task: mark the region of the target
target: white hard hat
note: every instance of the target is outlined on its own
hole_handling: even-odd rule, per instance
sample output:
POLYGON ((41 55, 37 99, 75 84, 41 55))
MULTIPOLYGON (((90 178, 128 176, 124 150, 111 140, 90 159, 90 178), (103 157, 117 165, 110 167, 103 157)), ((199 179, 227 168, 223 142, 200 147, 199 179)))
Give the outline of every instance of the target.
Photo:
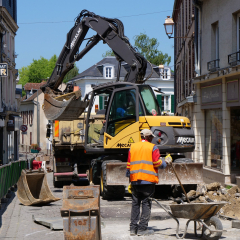
POLYGON ((144 129, 139 133, 145 137, 146 136, 151 136, 156 137, 152 132, 152 131, 148 129, 144 129))

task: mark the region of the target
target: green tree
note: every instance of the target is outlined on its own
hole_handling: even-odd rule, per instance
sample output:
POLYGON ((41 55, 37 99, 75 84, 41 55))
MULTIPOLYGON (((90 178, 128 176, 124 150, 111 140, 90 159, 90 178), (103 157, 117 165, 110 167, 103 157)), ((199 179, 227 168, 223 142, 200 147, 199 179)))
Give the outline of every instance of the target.
POLYGON ((160 64, 165 64, 169 65, 169 64, 171 61, 171 56, 167 56, 169 55, 167 53, 163 54, 159 49, 158 51, 159 43, 156 38, 149 38, 146 34, 140 33, 140 35, 136 35, 134 38, 135 44, 135 46, 139 51, 149 62, 158 66, 160 64))
POLYGON ((112 50, 107 50, 103 55, 102 53, 102 57, 104 57, 104 58, 108 56, 115 56, 112 50))
MULTIPOLYGON (((25 85, 25 84, 29 82, 34 83, 38 83, 42 82, 43 79, 46 79, 50 77, 55 67, 57 60, 57 56, 54 54, 49 60, 41 56, 39 60, 37 60, 33 59, 32 63, 29 66, 20 68, 19 71, 19 84, 25 85)), ((74 77, 79 74, 79 70, 75 64, 74 68, 69 71, 65 76, 63 82, 65 83, 74 77)), ((25 93, 23 90, 23 95, 24 97, 25 93)))
MULTIPOLYGON (((169 65, 169 64, 171 61, 171 56, 167 56, 169 55, 167 53, 163 54, 159 49, 158 51, 159 43, 156 38, 149 38, 146 34, 140 33, 140 34, 135 36, 134 39, 135 42, 134 45, 138 50, 149 62, 158 66, 160 64, 165 64, 169 65)), ((111 50, 109 50, 102 54, 102 57, 110 56, 114 56, 113 51, 111 50)))
POLYGON ((39 57, 41 58, 38 60, 33 59, 33 61, 30 65, 26 67, 22 67, 19 71, 19 83, 24 85, 28 82, 36 83, 40 83, 43 79, 46 79, 50 77, 53 70, 55 66, 57 60, 57 56, 55 55, 53 55, 49 60, 43 57, 39 57))
POLYGON ((79 74, 79 68, 75 65, 77 64, 74 64, 74 68, 69 71, 65 76, 63 82, 66 83, 73 78, 79 74))

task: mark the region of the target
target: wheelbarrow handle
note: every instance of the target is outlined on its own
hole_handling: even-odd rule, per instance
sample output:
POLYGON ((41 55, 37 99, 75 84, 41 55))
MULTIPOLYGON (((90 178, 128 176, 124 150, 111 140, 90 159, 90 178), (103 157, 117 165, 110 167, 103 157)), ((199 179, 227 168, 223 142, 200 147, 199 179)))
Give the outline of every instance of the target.
POLYGON ((183 191, 185 195, 188 202, 189 204, 190 202, 190 201, 183 186, 174 168, 172 162, 170 162, 170 166, 172 167, 173 171, 174 172, 176 176, 183 191))

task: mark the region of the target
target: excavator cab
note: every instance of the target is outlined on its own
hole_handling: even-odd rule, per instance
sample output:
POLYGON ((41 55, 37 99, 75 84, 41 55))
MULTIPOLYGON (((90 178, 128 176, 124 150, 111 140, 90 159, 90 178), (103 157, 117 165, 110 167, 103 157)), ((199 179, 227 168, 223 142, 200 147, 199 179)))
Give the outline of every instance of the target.
POLYGON ((140 85, 128 83, 116 83, 114 84, 106 84, 106 86, 102 85, 95 88, 91 94, 91 97, 88 111, 87 122, 88 128, 86 134, 86 147, 87 151, 92 151, 90 150, 99 151, 96 149, 104 148, 105 150, 114 149, 129 149, 132 143, 139 142, 140 140, 140 127, 139 118, 149 115, 154 116, 162 114, 151 87, 148 85, 140 85), (96 115, 93 114, 96 104, 96 99, 99 98, 100 105, 102 100, 101 96, 107 96, 108 101, 105 104, 105 109, 100 111, 106 115, 96 113, 96 115), (104 116, 104 120, 99 121, 99 119, 103 119, 104 116))

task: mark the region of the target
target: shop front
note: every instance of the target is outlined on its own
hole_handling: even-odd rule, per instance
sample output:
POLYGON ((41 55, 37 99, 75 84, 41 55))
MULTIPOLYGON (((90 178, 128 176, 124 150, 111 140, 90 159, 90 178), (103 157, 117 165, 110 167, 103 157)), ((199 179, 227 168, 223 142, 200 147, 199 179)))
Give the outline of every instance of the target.
POLYGON ((231 79, 226 82, 227 88, 227 92, 226 90, 227 95, 226 99, 227 103, 226 104, 230 109, 231 122, 230 123, 230 146, 231 150, 230 155, 231 161, 230 159, 231 165, 231 174, 240 175, 240 102, 239 89, 240 85, 239 83, 239 79, 231 79))
POLYGON ((239 183, 240 181, 240 94, 240 83, 238 78, 228 78, 227 76, 224 78, 218 79, 200 84, 201 104, 201 109, 204 115, 204 141, 202 141, 202 149, 204 152, 203 156, 204 168, 204 176, 207 182, 219 181, 224 184, 236 183, 239 175, 239 183))
POLYGON ((223 120, 222 103, 222 84, 221 80, 210 83, 206 83, 201 85, 201 108, 204 112, 205 135, 204 158, 205 166, 212 169, 223 172, 223 123, 222 118, 223 120))

